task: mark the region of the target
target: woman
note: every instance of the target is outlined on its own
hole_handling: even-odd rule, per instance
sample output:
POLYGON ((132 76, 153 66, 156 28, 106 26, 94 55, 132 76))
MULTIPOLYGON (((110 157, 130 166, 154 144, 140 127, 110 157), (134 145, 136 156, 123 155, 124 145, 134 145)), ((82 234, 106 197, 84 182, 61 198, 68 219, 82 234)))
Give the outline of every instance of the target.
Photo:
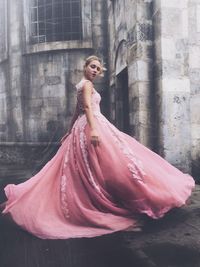
POLYGON ((138 142, 133 138, 114 127, 101 113, 99 105, 101 97, 93 86, 94 79, 102 73, 103 69, 100 59, 95 56, 91 56, 85 60, 83 79, 76 85, 77 91, 77 101, 76 110, 71 125, 70 130, 61 140, 62 144, 57 153, 43 168, 40 172, 25 182, 18 185, 9 184, 5 188, 5 192, 8 199, 3 213, 9 213, 17 224, 31 233, 43 239, 62 239, 78 237, 93 237, 121 230, 133 229, 138 230, 140 213, 156 219, 162 217, 166 212, 175 207, 179 207, 185 204, 194 186, 194 181, 192 177, 183 173, 171 165, 161 157, 138 142))

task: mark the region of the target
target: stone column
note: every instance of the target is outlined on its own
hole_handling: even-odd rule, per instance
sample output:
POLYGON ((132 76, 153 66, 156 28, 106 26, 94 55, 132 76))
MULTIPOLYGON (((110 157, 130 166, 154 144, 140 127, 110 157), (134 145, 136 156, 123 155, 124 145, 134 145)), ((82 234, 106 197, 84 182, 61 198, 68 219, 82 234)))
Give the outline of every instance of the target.
MULTIPOLYGON (((92 14, 92 31, 93 53, 101 58, 103 61, 106 67, 107 67, 108 59, 108 42, 107 37, 108 39, 107 32, 108 15, 107 4, 107 0, 92 0, 91 2, 92 14)), ((108 85, 108 76, 107 72, 105 72, 103 77, 95 81, 95 86, 100 93, 102 98, 101 103, 101 108, 102 112, 108 116, 109 114, 109 94, 107 89, 108 85)))
MULTIPOLYGON (((130 45, 128 51, 128 73, 129 81, 130 117, 130 123, 132 135, 142 143, 150 148, 152 146, 151 133, 152 124, 151 113, 151 99, 152 77, 152 66, 153 58, 152 49, 153 45, 152 34, 152 0, 146 1, 136 1, 135 4, 136 12, 135 10, 136 22, 134 28, 133 41, 130 45)), ((131 36, 129 36, 129 41, 131 41, 131 36)))
POLYGON ((154 27, 155 49, 155 62, 156 70, 155 74, 156 94, 157 115, 158 123, 158 152, 166 159, 183 171, 190 172, 191 166, 191 159, 190 150, 191 146, 190 121, 190 82, 188 74, 188 0, 156 0, 154 3, 154 27))
POLYGON ((8 3, 8 54, 9 58, 8 65, 8 75, 7 77, 9 86, 7 94, 7 107, 9 116, 8 120, 9 126, 9 141, 23 141, 23 137, 22 100, 21 90, 22 68, 22 53, 21 49, 22 49, 21 41, 23 29, 22 30, 23 7, 23 2, 19 0, 15 1, 10 0, 8 3))
POLYGON ((7 10, 6 1, 4 0, 5 1, 0 1, 0 29, 0 141, 5 141, 7 136, 7 118, 6 97, 6 70, 7 50, 7 10))
POLYGON ((190 103, 191 117, 191 128, 192 142, 191 146, 192 164, 192 171, 193 175, 199 179, 200 175, 200 0, 189 0, 189 6, 188 10, 189 14, 189 73, 191 89, 191 99, 190 103))

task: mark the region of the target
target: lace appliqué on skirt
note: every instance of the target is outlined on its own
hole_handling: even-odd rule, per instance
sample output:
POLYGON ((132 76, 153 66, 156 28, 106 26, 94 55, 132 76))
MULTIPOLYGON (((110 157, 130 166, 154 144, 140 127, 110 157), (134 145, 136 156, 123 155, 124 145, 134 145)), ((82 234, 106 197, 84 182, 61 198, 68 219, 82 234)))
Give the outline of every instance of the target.
POLYGON ((103 196, 103 192, 102 194, 100 187, 96 183, 93 176, 92 172, 89 165, 88 158, 87 142, 86 136, 84 132, 85 127, 87 123, 86 117, 84 115, 81 119, 81 124, 79 121, 80 131, 80 146, 82 153, 83 158, 88 174, 89 180, 94 189, 102 196, 103 196))
POLYGON ((68 147, 67 145, 66 153, 64 158, 63 169, 63 175, 61 177, 61 208, 66 219, 67 218, 68 220, 69 216, 70 218, 69 211, 67 200, 67 178, 65 173, 64 172, 66 167, 69 160, 69 154, 70 146, 70 142, 68 142, 68 147))

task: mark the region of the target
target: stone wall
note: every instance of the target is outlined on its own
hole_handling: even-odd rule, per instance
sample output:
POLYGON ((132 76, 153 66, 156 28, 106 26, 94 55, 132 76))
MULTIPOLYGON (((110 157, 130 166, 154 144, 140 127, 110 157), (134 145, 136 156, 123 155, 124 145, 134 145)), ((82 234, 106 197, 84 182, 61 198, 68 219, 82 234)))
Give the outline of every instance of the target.
POLYGON ((116 119, 116 105, 113 103, 116 101, 115 90, 117 86, 116 83, 116 77, 123 69, 128 68, 129 103, 129 115, 128 113, 130 124, 130 134, 144 144, 150 147, 153 147, 152 134, 152 115, 151 111, 152 77, 152 65, 153 57, 152 48, 153 44, 152 40, 152 1, 142 1, 117 0, 113 1, 108 1, 109 19, 109 51, 110 73, 111 99, 111 111, 113 123, 116 119))
POLYGON ((155 42, 155 77, 156 93, 155 98, 158 112, 157 113, 158 127, 159 131, 158 138, 158 152, 169 161, 181 169, 187 172, 191 171, 191 141, 190 96, 190 81, 188 73, 189 68, 188 25, 188 0, 178 1, 173 0, 165 1, 161 0, 159 1, 155 1, 154 8, 154 24, 155 28, 154 32, 155 42))
POLYGON ((188 172, 192 172, 195 177, 199 176, 200 172, 199 164, 200 160, 199 156, 200 140, 200 125, 199 104, 200 100, 199 87, 199 83, 200 63, 198 55, 200 51, 200 23, 199 19, 200 13, 200 0, 192 1, 187 0, 181 1, 170 0, 172 1, 155 1, 154 10, 155 46, 155 69, 156 99, 158 114, 157 118, 159 134, 158 152, 175 165, 184 171, 188 172))
POLYGON ((199 164, 200 120, 198 103, 200 102, 199 95, 199 83, 200 63, 198 55, 200 51, 199 49, 200 31, 200 0, 167 0, 139 0, 135 1, 123 0, 115 0, 113 1, 108 1, 109 29, 109 47, 111 119, 116 124, 116 114, 117 76, 123 69, 128 68, 129 104, 129 115, 131 134, 141 142, 154 150, 174 165, 183 171, 199 175, 200 171, 199 164))
MULTIPOLYGON (((79 41, 71 41, 31 44, 30 41, 29 10, 28 1, 12 0, 0 2, 0 12, 4 15, 0 17, 1 26, 0 33, 0 130, 0 147, 1 151, 0 160, 1 165, 0 172, 0 178, 6 176, 5 170, 12 165, 16 167, 18 166, 22 169, 37 163, 44 158, 49 158, 49 152, 45 155, 41 153, 40 148, 55 147, 55 152, 57 148, 56 143, 67 130, 69 126, 75 105, 76 97, 76 90, 74 85, 81 79, 84 60, 86 57, 94 53, 106 60, 106 45, 107 31, 101 26, 107 23, 105 17, 107 14, 105 7, 106 1, 98 0, 93 1, 89 0, 82 0, 83 32, 83 40, 79 41), (26 157, 30 152, 30 157, 26 157)), ((103 94, 102 108, 104 111, 104 87, 106 90, 107 76, 97 82, 96 88, 103 94)))

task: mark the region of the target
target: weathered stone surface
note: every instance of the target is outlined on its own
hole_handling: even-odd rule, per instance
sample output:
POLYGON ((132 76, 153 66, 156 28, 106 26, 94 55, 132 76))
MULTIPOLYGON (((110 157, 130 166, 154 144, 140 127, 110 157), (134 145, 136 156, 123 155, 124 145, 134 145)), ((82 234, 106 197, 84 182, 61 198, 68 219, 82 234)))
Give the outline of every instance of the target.
POLYGON ((164 7, 178 8, 180 9, 189 7, 188 6, 188 0, 181 0, 183 1, 175 0, 167 0, 169 1, 162 0, 161 2, 161 6, 164 7))
POLYGON ((182 26, 181 22, 180 10, 179 9, 169 8, 163 8, 162 11, 162 32, 163 36, 175 36, 180 38, 182 33, 182 26), (176 26, 176 27, 174 26, 175 24, 176 26))
POLYGON ((180 169, 186 172, 191 172, 191 156, 190 152, 191 146, 191 135, 190 133, 191 129, 189 111, 189 93, 185 93, 177 92, 178 93, 170 92, 163 93, 161 118, 163 118, 163 125, 160 126, 160 132, 162 137, 163 143, 163 148, 162 153, 165 158, 180 169), (167 118, 167 121, 164 119, 167 118), (176 150, 173 149, 176 147, 176 150))
POLYGON ((133 83, 139 81, 137 82, 145 81, 149 81, 151 78, 151 73, 152 69, 149 68, 150 63, 141 60, 137 60, 139 61, 136 61, 129 66, 129 70, 130 82, 133 83))
POLYGON ((176 45, 173 39, 169 38, 161 37, 162 47, 162 51, 159 51, 159 53, 163 53, 159 55, 162 57, 165 61, 165 59, 168 60, 175 60, 177 51, 176 49, 176 45))
POLYGON ((56 152, 59 146, 59 143, 51 143, 51 147, 48 142, 38 143, 37 142, 31 143, 23 143, 5 142, 0 144, 0 166, 1 164, 0 173, 0 180, 4 179, 4 181, 9 178, 13 178, 21 180, 22 179, 26 179, 30 177, 42 168, 47 161, 51 159, 56 152))
MULTIPOLYGON (((84 59, 93 53, 95 53, 106 60, 106 55, 105 46, 107 37, 105 31, 107 21, 105 18, 106 14, 106 1, 94 0, 82 0, 83 34, 83 40, 79 41, 72 41, 41 43, 34 45, 30 44, 29 20, 28 13, 29 7, 27 1, 15 1, 9 6, 8 13, 6 10, 7 5, 5 0, 0 2, 0 21, 2 26, 0 30, 0 100, 1 104, 0 121, 0 141, 6 141, 23 142, 25 147, 27 142, 36 142, 57 141, 66 131, 69 126, 74 110, 76 98, 76 90, 74 86, 79 81, 83 74, 83 69, 84 59), (6 54, 9 50, 9 61, 6 61, 6 54), (9 31, 6 29, 8 24, 9 31), (7 52, 7 44, 9 49, 7 52)), ((104 90, 107 78, 105 77, 98 83, 97 87, 101 87, 104 90)), ((8 145, 8 149, 12 154, 12 147, 8 145)), ((23 156, 23 145, 19 147, 23 156)))
POLYGON ((7 128, 6 124, 4 123, 5 124, 1 123, 0 126, 0 132, 5 132, 7 128))
POLYGON ((200 55, 200 46, 197 46, 193 45, 195 46, 190 46, 190 50, 189 61, 190 68, 194 69, 198 69, 199 68, 200 70, 200 57, 197 55, 200 55))
POLYGON ((137 19, 138 21, 142 21, 143 19, 143 21, 147 20, 151 21, 152 17, 152 7, 153 1, 151 0, 147 0, 149 1, 138 1, 139 4, 137 6, 137 19))
POLYGON ((7 31, 6 16, 6 12, 7 8, 6 5, 6 1, 4 0, 5 1, 1 1, 0 8, 0 15, 1 13, 0 20, 0 26, 1 24, 0 31, 0 62, 1 62, 7 59, 7 41, 6 37, 7 31))
POLYGON ((153 54, 153 47, 151 42, 137 42, 137 44, 135 44, 129 47, 128 54, 128 63, 130 63, 136 60, 136 59, 147 60, 152 60, 153 54))
POLYGON ((61 77, 59 76, 46 76, 45 79, 45 83, 48 85, 57 85, 61 83, 61 77))
POLYGON ((196 28, 198 33, 200 33, 200 3, 198 2, 197 1, 196 15, 196 23, 197 27, 196 28))
MULTIPOLYGON (((199 104, 200 98, 200 94, 199 94, 197 95, 196 96, 191 98, 190 102, 191 106, 191 122, 196 124, 199 130, 200 124, 200 108, 199 104)), ((195 136, 196 135, 198 135, 200 140, 200 131, 199 133, 197 129, 195 136)))

